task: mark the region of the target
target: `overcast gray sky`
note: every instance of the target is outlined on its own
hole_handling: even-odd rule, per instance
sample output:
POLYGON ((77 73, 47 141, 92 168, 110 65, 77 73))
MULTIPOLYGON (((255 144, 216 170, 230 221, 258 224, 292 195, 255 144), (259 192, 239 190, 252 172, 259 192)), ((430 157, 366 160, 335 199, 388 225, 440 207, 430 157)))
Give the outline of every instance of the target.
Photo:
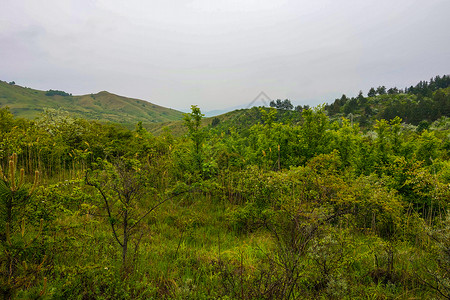
POLYGON ((307 0, 292 1, 286 0, 168 0, 164 1, 114 0, 78 0, 74 1, 52 0, 0 0, 0 80, 15 81, 20 85, 43 90, 56 89, 76 94, 87 94, 105 90, 121 95, 143 99, 164 106, 185 110, 195 103, 204 111, 226 108, 251 102, 262 90, 272 98, 289 99, 295 104, 315 105, 332 101, 344 93, 355 97, 361 88, 365 94, 370 87, 379 85, 403 87, 431 77, 450 73, 450 0, 307 0))

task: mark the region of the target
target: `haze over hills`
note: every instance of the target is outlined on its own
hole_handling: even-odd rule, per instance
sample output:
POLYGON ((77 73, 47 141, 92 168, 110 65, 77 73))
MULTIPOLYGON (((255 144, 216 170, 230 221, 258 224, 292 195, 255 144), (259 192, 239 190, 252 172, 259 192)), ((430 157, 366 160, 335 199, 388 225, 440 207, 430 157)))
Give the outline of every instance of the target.
POLYGON ((179 111, 161 106, 142 100, 125 97, 117 95, 104 91, 94 94, 73 96, 69 94, 59 91, 47 92, 24 87, 0 81, 0 107, 9 107, 11 112, 16 116, 30 119, 34 119, 44 112, 45 109, 61 109, 75 116, 82 117, 89 120, 96 120, 104 122, 113 122, 123 124, 135 124, 140 121, 144 123, 149 123, 173 121, 182 119, 183 113, 179 111))
POLYGON ((224 109, 214 110, 204 112, 205 117, 214 117, 218 116, 232 112, 236 110, 244 109, 248 109, 257 106, 255 107, 264 106, 269 106, 262 103, 256 103, 252 105, 247 105, 249 104, 235 106, 224 109))

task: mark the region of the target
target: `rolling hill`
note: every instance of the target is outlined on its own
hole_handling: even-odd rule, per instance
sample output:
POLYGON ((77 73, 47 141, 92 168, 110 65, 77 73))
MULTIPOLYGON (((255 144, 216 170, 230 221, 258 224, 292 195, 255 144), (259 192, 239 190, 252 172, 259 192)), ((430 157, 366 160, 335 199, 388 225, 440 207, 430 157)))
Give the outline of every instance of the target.
MULTIPOLYGON (((243 109, 227 112, 223 114, 212 117, 206 117, 201 120, 201 126, 204 127, 210 126, 215 127, 211 125, 214 119, 217 119, 218 123, 223 124, 222 128, 231 127, 238 121, 242 118, 246 119, 248 115, 248 111, 260 111, 255 107, 250 109, 243 109)), ((155 123, 143 123, 144 128, 155 135, 161 135, 166 129, 170 130, 171 134, 175 136, 180 136, 186 133, 187 129, 184 125, 184 120, 178 120, 176 121, 171 121, 155 123)))
POLYGON ((128 125, 134 125, 141 120, 144 123, 150 123, 174 121, 182 119, 182 112, 156 105, 146 101, 120 96, 104 91, 94 94, 74 96, 61 92, 51 96, 51 93, 24 87, 0 81, 0 107, 9 107, 11 112, 17 117, 21 117, 29 119, 33 119, 37 117, 47 109, 60 109, 68 112, 74 116, 81 117, 90 120, 95 120, 103 122, 113 122, 128 125))

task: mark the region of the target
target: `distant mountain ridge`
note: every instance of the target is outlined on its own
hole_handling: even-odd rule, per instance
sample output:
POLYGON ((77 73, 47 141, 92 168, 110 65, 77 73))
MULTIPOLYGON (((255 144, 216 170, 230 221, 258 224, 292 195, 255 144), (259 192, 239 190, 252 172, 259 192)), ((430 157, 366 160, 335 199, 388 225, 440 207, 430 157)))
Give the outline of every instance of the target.
POLYGON ((150 123, 174 121, 182 119, 183 113, 179 111, 154 104, 143 100, 125 97, 117 95, 104 91, 94 94, 71 96, 73 95, 60 91, 55 91, 60 93, 42 91, 24 87, 10 83, 0 81, 0 107, 9 107, 11 112, 17 117, 21 117, 29 119, 33 119, 37 117, 47 109, 60 109, 68 112, 74 116, 81 117, 90 120, 97 120, 103 122, 113 122, 123 124, 135 124, 139 122, 150 123))
POLYGON ((204 112, 205 117, 213 117, 225 114, 236 110, 243 109, 248 109, 255 106, 259 106, 256 104, 252 105, 244 104, 240 105, 238 105, 236 106, 230 107, 223 109, 212 110, 204 112))

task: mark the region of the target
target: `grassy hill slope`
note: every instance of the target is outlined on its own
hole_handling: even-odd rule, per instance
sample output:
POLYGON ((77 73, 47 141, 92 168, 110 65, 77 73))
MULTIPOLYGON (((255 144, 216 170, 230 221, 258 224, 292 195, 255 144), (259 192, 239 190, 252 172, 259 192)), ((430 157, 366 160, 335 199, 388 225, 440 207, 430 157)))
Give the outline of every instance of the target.
MULTIPOLYGON (((203 127, 211 126, 213 119, 218 119, 221 127, 232 127, 237 120, 244 119, 248 119, 248 111, 255 111, 256 107, 252 109, 242 109, 236 110, 212 117, 203 118, 201 122, 203 127)), ((172 135, 176 136, 180 136, 186 133, 187 131, 183 120, 178 120, 176 121, 172 121, 156 123, 143 123, 144 127, 150 132, 156 135, 159 135, 163 133, 165 129, 169 129, 172 135)))
POLYGON ((124 97, 120 96, 104 91, 95 94, 76 96, 63 96, 59 95, 47 96, 45 91, 36 90, 15 85, 11 85, 5 82, 0 81, 0 107, 8 106, 13 114, 18 117, 33 119, 37 117, 47 108, 64 110, 76 116, 85 118, 89 120, 107 121, 123 124, 135 124, 140 121, 147 123, 163 122, 179 120, 182 118, 182 113, 178 111, 153 104, 142 100, 124 97))

